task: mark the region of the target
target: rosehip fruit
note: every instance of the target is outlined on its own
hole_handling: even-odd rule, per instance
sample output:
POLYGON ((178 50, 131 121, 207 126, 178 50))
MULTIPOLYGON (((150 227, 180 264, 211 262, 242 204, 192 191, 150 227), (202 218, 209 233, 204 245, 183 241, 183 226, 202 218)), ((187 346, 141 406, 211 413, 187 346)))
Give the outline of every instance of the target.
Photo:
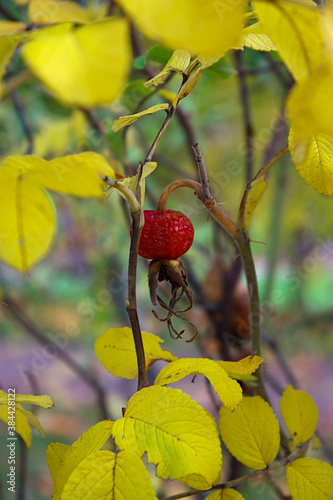
POLYGON ((179 211, 168 210, 162 213, 160 213, 155 210, 144 210, 144 217, 145 221, 142 229, 139 247, 139 255, 145 258, 155 260, 170 260, 177 259, 182 255, 188 251, 192 244, 194 235, 194 229, 189 218, 179 211))

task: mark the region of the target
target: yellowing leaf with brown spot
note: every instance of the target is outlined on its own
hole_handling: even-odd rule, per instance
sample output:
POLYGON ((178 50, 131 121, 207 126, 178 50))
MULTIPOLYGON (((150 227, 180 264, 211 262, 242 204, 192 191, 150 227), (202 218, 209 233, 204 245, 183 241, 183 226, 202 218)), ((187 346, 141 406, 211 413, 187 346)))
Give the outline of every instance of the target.
POLYGON ((104 420, 93 426, 84 433, 67 449, 56 447, 51 443, 52 451, 48 451, 48 462, 50 462, 54 486, 53 498, 57 499, 62 498, 61 494, 64 487, 73 472, 80 464, 86 458, 96 453, 111 435, 111 431, 114 424, 111 420, 104 420), (57 472, 55 472, 56 454, 58 454, 58 461, 59 467, 57 472))
POLYGON ((233 489, 229 488, 226 488, 219 490, 212 493, 206 497, 206 500, 244 500, 244 497, 237 491, 233 489))
POLYGON ((121 451, 116 454, 110 451, 99 451, 83 460, 73 472, 64 486, 61 496, 61 500, 100 500, 104 499, 113 500, 157 500, 148 473, 139 457, 128 451, 121 451))
POLYGON ((263 469, 275 459, 279 449, 280 442, 279 423, 271 407, 260 396, 244 397, 242 401, 233 412, 224 406, 220 410, 219 426, 222 439, 230 452, 236 459, 248 467, 255 469, 263 469))
POLYGON ((0 419, 4 421, 7 425, 11 425, 10 418, 14 410, 15 432, 17 433, 22 437, 27 447, 31 446, 32 435, 30 426, 34 427, 42 436, 44 439, 45 435, 44 430, 38 419, 34 414, 27 410, 19 404, 19 402, 41 406, 44 408, 49 408, 53 406, 53 400, 47 395, 40 396, 16 394, 14 399, 4 391, 0 390, 0 419), (15 401, 15 405, 11 404, 15 401))
POLYGON ((291 435, 296 445, 298 446, 307 441, 312 437, 316 429, 318 418, 318 410, 316 405, 311 396, 305 392, 300 390, 296 390, 290 385, 285 390, 280 401, 280 408, 282 416, 291 435))
POLYGON ((40 24, 53 24, 57 23, 70 22, 82 24, 87 23, 92 20, 89 12, 73 1, 53 0, 30 0, 28 10, 29 19, 31 23, 40 24))
POLYGON ((141 457, 147 452, 148 462, 153 462, 157 467, 157 475, 164 479, 168 478, 175 479, 191 487, 206 490, 219 481, 221 473, 222 461, 222 456, 218 433, 213 417, 187 395, 183 394, 180 390, 157 386, 141 389, 129 401, 123 418, 116 421, 112 430, 117 446, 122 450, 127 450, 141 457))
POLYGON ((72 24, 68 23, 61 24, 42 29, 32 35, 32 39, 23 47, 23 56, 27 64, 37 77, 60 99, 74 105, 86 107, 111 102, 118 95, 130 69, 131 53, 129 38, 129 29, 126 20, 122 18, 108 18, 103 21, 75 28, 72 24))
POLYGON ((154 385, 164 385, 176 382, 188 375, 202 375, 206 376, 213 386, 224 405, 233 410, 242 400, 242 390, 239 384, 235 380, 231 379, 223 368, 221 368, 217 362, 206 358, 183 358, 172 362, 160 371, 155 380, 154 385))
MULTIPOLYGON (((136 352, 133 337, 132 330, 127 327, 122 328, 110 328, 100 337, 95 341, 95 354, 107 370, 117 377, 130 379, 138 377, 138 372, 136 352)), ((155 335, 146 332, 142 332, 142 337, 144 346, 147 370, 153 365, 155 361, 160 360, 172 361, 178 359, 169 352, 163 350, 159 345, 165 341, 155 335)))
POLYGON ((288 487, 290 491, 293 500, 333 500, 333 467, 326 463, 316 459, 306 458, 300 458, 287 465, 287 470, 286 475, 288 487))
POLYGON ((174 49, 185 49, 193 55, 203 52, 211 55, 222 53, 236 45, 239 39, 243 23, 243 16, 245 4, 242 0, 231 3, 227 0, 119 0, 120 4, 130 16, 138 27, 146 36, 174 49))
POLYGON ((142 111, 132 115, 123 116, 116 119, 112 124, 111 128, 113 132, 117 132, 123 128, 130 125, 136 121, 143 116, 151 115, 161 110, 167 111, 170 104, 164 103, 160 104, 154 105, 142 111))
POLYGON ((310 0, 302 4, 280 0, 272 2, 267 1, 254 1, 253 4, 257 15, 286 65, 294 77, 297 81, 303 78, 315 70, 320 63, 322 56, 323 39, 320 23, 320 16, 319 11, 315 3, 310 0))
POLYGON ((289 135, 289 147, 293 163, 300 176, 311 186, 319 192, 326 195, 331 196, 333 192, 333 139, 330 135, 322 133, 318 133, 302 140, 295 140, 294 135, 294 130, 291 129, 289 135))
POLYGON ((256 371, 257 369, 263 361, 263 358, 256 355, 254 356, 248 356, 240 360, 235 362, 225 361, 217 361, 217 364, 222 368, 229 374, 249 375, 256 371))

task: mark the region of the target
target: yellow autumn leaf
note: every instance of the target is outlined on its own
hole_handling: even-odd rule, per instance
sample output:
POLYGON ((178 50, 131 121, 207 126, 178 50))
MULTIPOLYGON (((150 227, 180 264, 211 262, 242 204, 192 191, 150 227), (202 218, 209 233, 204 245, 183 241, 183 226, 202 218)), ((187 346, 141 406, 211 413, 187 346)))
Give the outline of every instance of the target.
POLYGON ((280 401, 280 409, 283 418, 294 442, 298 446, 307 441, 312 437, 316 429, 318 418, 318 410, 316 405, 311 396, 305 392, 300 390, 296 390, 290 385, 285 390, 280 401))
POLYGON ((247 232, 250 227, 251 222, 254 211, 256 208, 260 198, 267 186, 267 182, 265 180, 264 176, 262 176, 257 179, 251 182, 250 186, 250 190, 247 196, 245 207, 244 216, 244 227, 247 232))
POLYGON ((257 369, 264 360, 260 357, 256 355, 254 356, 248 356, 240 360, 235 362, 229 361, 216 361, 217 364, 222 368, 229 374, 249 375, 256 371, 257 369))
POLYGON ((301 4, 281 0, 277 0, 273 2, 254 1, 253 6, 260 21, 266 29, 268 34, 286 65, 296 80, 297 81, 314 71, 319 64, 322 57, 323 41, 319 11, 315 3, 309 0, 301 4))
POLYGON ((49 408, 53 406, 53 400, 47 395, 40 396, 17 394, 16 393, 14 399, 12 395, 0 390, 0 419, 4 421, 7 425, 11 425, 11 416, 14 410, 15 412, 15 432, 21 436, 27 446, 31 446, 31 426, 35 428, 42 436, 44 439, 45 435, 43 428, 35 415, 21 406, 20 402, 22 403, 33 404, 45 408, 49 408))
POLYGON ((60 24, 42 29, 32 35, 32 39, 24 46, 22 53, 27 64, 37 77, 60 99, 74 105, 85 107, 111 102, 119 93, 129 71, 131 58, 130 52, 129 31, 127 21, 122 18, 108 18, 103 21, 79 27, 75 27, 69 23, 60 24))
MULTIPOLYGON (((4 20, 0 20, 0 36, 7 35, 12 35, 20 32, 25 30, 27 26, 26 23, 22 22, 10 21, 4 20)), ((1 39, 0 38, 0 48, 4 41, 5 40, 1 39)))
POLYGON ((287 465, 286 477, 288 486, 293 500, 333 500, 333 467, 330 465, 320 460, 308 458, 299 458, 287 465))
POLYGON ((244 497, 237 491, 233 489, 229 488, 225 488, 218 491, 216 491, 212 493, 206 497, 206 500, 244 500, 244 497))
POLYGON ((202 52, 211 55, 222 53, 236 45, 239 39, 243 23, 243 16, 245 5, 244 1, 230 3, 226 0, 208 0, 204 2, 199 0, 144 0, 119 0, 119 4, 125 9, 138 27, 146 36, 174 49, 180 49, 187 50, 190 54, 195 55, 202 52))
POLYGON ((50 473, 52 479, 54 483, 54 481, 62 462, 65 455, 70 448, 70 445, 59 443, 50 443, 47 448, 46 455, 46 460, 50 473))
POLYGON ((172 362, 161 370, 154 381, 154 385, 164 385, 176 382, 188 375, 203 375, 207 377, 216 391, 225 406, 233 410, 239 404, 242 399, 242 390, 239 384, 235 380, 231 379, 223 368, 221 368, 217 362, 206 358, 182 358, 172 362))
POLYGON ((51 450, 47 452, 47 461, 52 473, 54 488, 53 497, 56 499, 62 498, 61 493, 65 485, 73 472, 85 458, 96 453, 111 435, 111 431, 114 424, 111 420, 105 420, 98 423, 89 429, 78 438, 67 450, 63 448, 55 447, 53 442, 51 450), (56 473, 54 468, 57 454, 59 467, 56 473))
POLYGON ((52 0, 30 0, 28 8, 28 14, 30 22, 36 24, 53 24, 57 23, 70 22, 82 24, 87 23, 92 20, 89 11, 83 8, 74 1, 52 0))
POLYGON ((173 71, 185 74, 190 62, 191 57, 188 51, 184 50, 175 50, 163 70, 154 77, 148 81, 144 83, 144 87, 157 86, 164 83, 169 74, 173 71))
POLYGON ((226 407, 222 407, 220 411, 219 426, 222 439, 230 452, 236 459, 248 467, 255 469, 263 469, 275 459, 279 449, 280 442, 279 423, 271 407, 259 396, 245 397, 239 405, 233 412, 226 407))
POLYGON ((169 104, 164 103, 162 104, 157 104, 150 107, 142 111, 132 115, 123 116, 116 119, 112 124, 111 128, 113 132, 117 132, 123 128, 130 125, 136 121, 143 116, 151 115, 158 111, 162 110, 167 111, 169 108, 169 104))
POLYGON ((295 140, 294 135, 294 129, 291 129, 289 135, 289 147, 293 163, 300 176, 311 186, 319 192, 329 196, 333 194, 333 139, 330 135, 322 133, 318 133, 302 140, 295 140))
POLYGON ((85 152, 56 158, 48 162, 39 163, 30 171, 29 176, 30 180, 45 189, 75 196, 86 197, 103 197, 103 192, 102 188, 103 184, 102 177, 107 177, 114 178, 115 174, 114 170, 105 159, 104 157, 94 152, 85 152))
POLYGON ((139 457, 128 451, 121 451, 116 454, 110 451, 99 451, 83 460, 72 473, 65 485, 61 494, 61 500, 102 500, 106 499, 111 500, 157 500, 147 471, 143 463, 139 457))
POLYGON ((265 28, 261 22, 257 22, 243 29, 240 44, 241 47, 246 47, 250 48, 254 50, 263 51, 276 51, 277 49, 272 41, 266 32, 265 28))
POLYGON ((123 418, 116 421, 112 430, 117 446, 122 450, 128 450, 140 457, 147 451, 148 462, 153 462, 157 467, 157 475, 162 478, 176 479, 191 487, 206 490, 218 482, 221 474, 222 460, 222 454, 217 429, 213 417, 187 395, 176 389, 157 386, 141 389, 129 401, 123 418))
POLYGON ((181 87, 172 104, 174 108, 175 107, 177 106, 180 100, 184 98, 191 92, 198 82, 201 76, 201 69, 203 68, 197 68, 195 69, 194 70, 190 72, 188 77, 185 82, 181 87))
POLYGON ((8 65, 13 55, 15 50, 21 41, 21 37, 17 35, 12 36, 1 36, 0 39, 0 99, 2 95, 2 79, 6 71, 8 65))
POLYGON ((1 213, 7 216, 0 218, 0 258, 5 263, 23 273, 27 271, 48 253, 55 233, 55 212, 47 194, 42 189, 29 179, 28 171, 36 164, 44 161, 36 157, 17 157, 13 156, 5 159, 0 166, 0 203, 1 213))
MULTIPOLYGON (((132 330, 126 326, 122 328, 110 328, 101 336, 95 341, 95 352, 97 357, 107 370, 117 377, 125 378, 129 379, 136 378, 138 375, 136 352, 133 337, 132 330)), ((174 356, 169 352, 163 350, 159 345, 165 342, 156 335, 142 331, 142 337, 144 346, 147 370, 158 360, 172 361, 178 358, 174 356)))

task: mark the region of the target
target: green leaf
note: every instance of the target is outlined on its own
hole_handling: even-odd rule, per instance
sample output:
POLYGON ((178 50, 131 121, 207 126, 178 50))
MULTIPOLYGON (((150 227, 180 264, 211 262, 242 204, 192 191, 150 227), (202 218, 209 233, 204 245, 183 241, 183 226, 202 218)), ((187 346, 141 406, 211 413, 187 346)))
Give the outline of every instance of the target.
POLYGON ((127 451, 121 451, 116 454, 110 451, 99 451, 83 460, 73 472, 64 487, 61 496, 61 500, 100 500, 104 499, 113 500, 157 500, 148 473, 139 457, 127 451))
MULTIPOLYGON (((138 377, 138 372, 136 352, 133 337, 132 330, 127 327, 122 328, 110 328, 100 337, 95 341, 95 354, 107 370, 117 377, 130 379, 138 377)), ((150 333, 142 332, 142 336, 144 347, 147 371, 157 360, 173 361, 178 358, 167 351, 164 351, 159 345, 165 341, 155 335, 150 333)))
POLYGON ((248 467, 255 469, 263 469, 274 460, 278 452, 280 443, 279 423, 271 407, 260 396, 244 397, 242 401, 233 412, 224 406, 220 410, 219 426, 222 439, 230 452, 236 459, 248 467))
POLYGON ((305 458, 300 458, 287 465, 287 471, 286 476, 289 489, 292 496, 293 500, 332 500, 333 496, 333 470, 332 466, 317 459, 305 458))
POLYGON ((233 410, 238 405, 242 399, 242 390, 240 386, 236 381, 231 379, 223 368, 221 368, 217 362, 209 359, 201 358, 183 358, 172 362, 163 368, 157 376, 153 385, 164 385, 176 382, 188 375, 202 375, 206 376, 213 386, 225 406, 233 410))
POLYGON ((141 389, 129 401, 123 418, 116 421, 112 430, 117 446, 122 450, 128 450, 142 457, 146 451, 148 455, 148 462, 153 462, 157 467, 157 475, 162 478, 176 479, 192 488, 208 489, 219 481, 221 473, 222 457, 217 429, 213 417, 188 396, 178 390, 157 386, 141 389))
POLYGON ((309 440, 315 432, 319 416, 317 407, 311 396, 305 392, 300 390, 296 390, 290 385, 285 390, 280 401, 280 407, 281 413, 292 438, 297 446, 309 440))
POLYGON ((146 52, 146 60, 149 61, 162 64, 162 65, 166 65, 172 55, 172 50, 165 47, 165 46, 156 45, 152 47, 146 52))
POLYGON ((133 62, 133 66, 135 69, 139 69, 141 70, 145 68, 146 62, 146 58, 145 54, 141 54, 141 55, 135 58, 133 62))

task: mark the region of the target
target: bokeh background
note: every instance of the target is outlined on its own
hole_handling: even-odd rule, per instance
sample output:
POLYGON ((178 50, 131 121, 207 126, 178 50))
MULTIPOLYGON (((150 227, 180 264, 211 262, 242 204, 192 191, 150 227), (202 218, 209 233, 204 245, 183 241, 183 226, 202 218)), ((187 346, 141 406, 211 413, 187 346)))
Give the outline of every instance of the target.
MULTIPOLYGON (((32 447, 20 454, 25 477, 25 499, 44 500, 52 496, 52 483, 45 460, 47 444, 54 441, 70 444, 107 413, 111 418, 119 418, 123 407, 136 389, 136 380, 119 380, 105 370, 94 354, 94 341, 112 326, 128 326, 124 304, 129 244, 128 213, 116 193, 106 201, 74 198, 57 194, 50 194, 58 215, 57 235, 51 253, 26 276, 0 264, 2 299, 0 310, 0 388, 15 387, 18 393, 49 394, 56 405, 50 410, 38 410, 37 414, 46 432, 45 440, 34 430, 32 447), (59 350, 64 349, 70 359, 64 359, 59 350), (13 301, 11 307, 6 306, 6 297, 13 301)), ((277 415, 280 393, 290 383, 310 393, 319 408, 319 437, 323 445, 313 456, 326 460, 333 445, 331 427, 333 408, 332 385, 332 301, 333 279, 332 201, 309 187, 299 176, 287 155, 271 170, 267 189, 254 214, 251 233, 263 308, 263 353, 269 390, 277 415)), ((147 179, 145 209, 154 208, 164 186, 176 179, 197 176, 189 139, 198 141, 204 155, 212 190, 229 214, 235 218, 246 182, 246 144, 240 72, 245 79, 252 132, 252 156, 254 173, 273 154, 286 144, 287 130, 283 117, 285 96, 292 82, 281 62, 274 56, 245 49, 240 58, 229 56, 204 72, 196 88, 181 104, 182 114, 174 117, 157 150, 158 169, 147 179)), ((22 122, 22 112, 33 135, 33 153, 48 158, 88 150, 108 155, 109 149, 122 164, 125 173, 132 174, 145 155, 163 120, 159 114, 142 119, 126 131, 113 134, 110 123, 119 115, 134 112, 146 97, 141 84, 149 77, 136 59, 131 83, 113 105, 94 108, 93 116, 60 103, 30 75, 17 91, 3 100, 0 109, 1 157, 25 153, 29 144, 22 122), (103 135, 96 129, 96 120, 102 125, 103 135)), ((200 356, 203 352, 217 359, 225 352, 240 357, 248 353, 249 345, 246 330, 246 288, 244 279, 234 263, 236 252, 226 235, 216 225, 190 191, 182 190, 173 194, 167 208, 180 210, 190 217, 195 229, 195 241, 184 261, 189 273, 189 284, 195 294, 195 307, 187 317, 199 327, 200 336, 192 343, 185 343, 192 331, 185 331, 184 340, 172 340, 164 323, 159 323, 152 314, 147 281, 147 261, 139 258, 138 301, 142 330, 161 335, 166 348, 178 356, 200 356), (221 304, 227 305, 242 325, 241 334, 236 335, 232 325, 223 342, 212 317, 216 318, 221 304), (236 275, 237 284, 231 290, 226 277, 236 275)), ((216 401, 203 379, 197 376, 194 381, 189 378, 176 384, 216 416, 216 401)), ((277 495, 260 482, 249 482, 240 489, 244 495, 256 492, 257 498, 274 499, 277 495)), ((6 499, 5 425, 0 421, 1 441, 2 498, 6 499)), ((160 495, 170 495, 187 489, 176 482, 163 483, 152 476, 160 495)), ((162 67, 159 61, 171 55, 165 48, 151 52, 150 67, 155 71, 162 67)), ((18 54, 11 63, 10 74, 22 71, 23 63, 18 54)), ((181 81, 176 75, 166 86, 175 92, 181 81)), ((149 372, 150 383, 163 363, 157 363, 149 372)), ((149 105, 162 102, 163 98, 157 94, 149 99, 149 105)), ((143 39, 144 49, 153 46, 143 39)), ((167 287, 161 288, 167 298, 167 287)), ((226 457, 226 475, 229 465, 226 457)))

